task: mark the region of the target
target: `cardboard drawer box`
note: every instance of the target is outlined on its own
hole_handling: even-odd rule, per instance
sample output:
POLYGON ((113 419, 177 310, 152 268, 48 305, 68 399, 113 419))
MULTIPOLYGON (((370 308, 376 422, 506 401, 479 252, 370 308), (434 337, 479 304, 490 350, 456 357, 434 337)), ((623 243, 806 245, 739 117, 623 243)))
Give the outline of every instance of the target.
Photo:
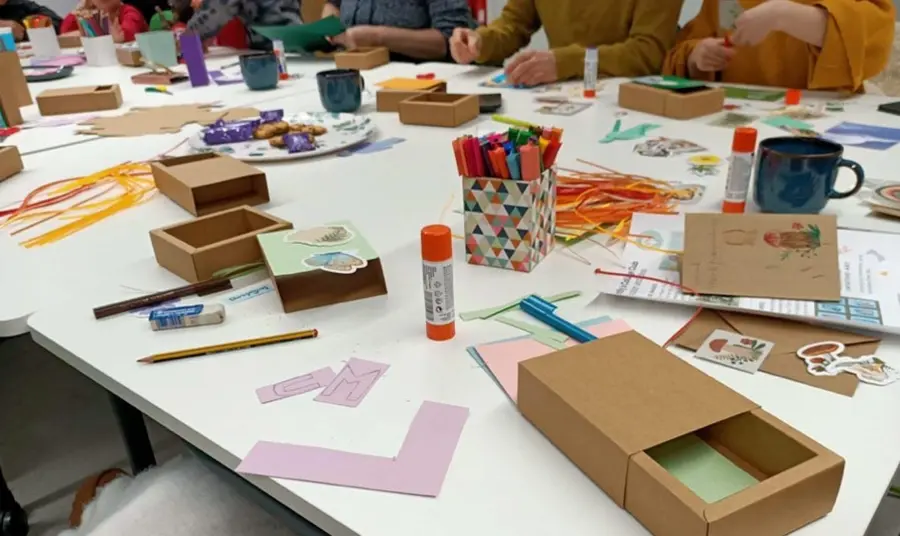
POLYGON ((0 146, 0 182, 1 182, 21 172, 24 168, 20 153, 16 146, 0 146))
POLYGON ((119 86, 114 84, 102 86, 83 86, 45 90, 36 97, 37 105, 41 115, 46 116, 118 109, 122 103, 122 98, 119 86))
POLYGON ((266 177, 264 172, 243 162, 225 155, 214 153, 200 154, 164 159, 150 165, 158 191, 195 216, 200 216, 244 205, 257 205, 267 203, 269 199, 266 177))
POLYGON ((475 119, 480 113, 479 97, 475 95, 467 95, 429 92, 405 100, 399 103, 398 108, 400 121, 404 124, 449 127, 456 127, 475 119))
POLYGON ((724 108, 725 98, 725 90, 721 88, 707 87, 692 88, 686 92, 678 92, 633 82, 627 82, 619 86, 618 106, 654 115, 678 119, 690 119, 720 112, 724 108))
POLYGON ((735 392, 633 331, 571 347, 519 363, 518 402, 520 412, 611 498, 641 522, 654 536, 782 536, 798 529, 832 511, 843 476, 844 460, 735 392))
POLYGON ((384 47, 366 47, 355 50, 340 52, 334 54, 336 68, 363 70, 373 69, 386 64, 390 62, 390 56, 388 48, 384 47))
POLYGON ((228 268, 260 262, 264 259, 256 236, 261 233, 292 229, 291 223, 248 206, 241 206, 163 228, 150 231, 150 239, 158 264, 187 281, 194 283, 211 279, 216 272, 228 268))
POLYGON ((117 59, 120 65, 129 66, 140 66, 144 65, 143 57, 139 49, 135 48, 118 46, 116 49, 116 53, 117 59))
POLYGON ((400 102, 426 93, 435 92, 446 92, 446 84, 442 83, 427 90, 399 90, 383 89, 376 92, 376 110, 380 112, 398 112, 400 102))

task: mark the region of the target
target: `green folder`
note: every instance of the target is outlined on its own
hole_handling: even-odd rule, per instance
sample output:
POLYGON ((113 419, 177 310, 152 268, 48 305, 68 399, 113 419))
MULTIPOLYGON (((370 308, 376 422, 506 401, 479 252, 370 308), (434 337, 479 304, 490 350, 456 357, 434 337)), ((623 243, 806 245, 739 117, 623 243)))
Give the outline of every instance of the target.
POLYGON ((269 39, 282 41, 287 52, 312 52, 331 49, 332 45, 328 42, 327 38, 336 36, 346 31, 345 27, 336 16, 330 16, 312 23, 281 26, 253 26, 252 29, 261 35, 269 39))

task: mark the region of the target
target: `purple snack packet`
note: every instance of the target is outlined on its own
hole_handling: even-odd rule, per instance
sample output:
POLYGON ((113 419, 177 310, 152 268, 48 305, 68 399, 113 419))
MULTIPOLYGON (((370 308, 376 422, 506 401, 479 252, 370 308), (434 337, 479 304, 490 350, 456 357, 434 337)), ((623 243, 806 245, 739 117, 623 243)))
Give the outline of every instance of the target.
POLYGON ((275 110, 271 110, 265 111, 260 112, 260 118, 262 123, 277 122, 283 120, 284 113, 282 109, 275 110))
POLYGON ((290 133, 284 135, 283 138, 285 145, 289 153, 305 152, 315 150, 316 146, 314 139, 309 133, 290 133))
POLYGON ((203 133, 203 140, 208 145, 216 145, 242 142, 247 141, 253 138, 254 128, 253 122, 234 122, 216 126, 212 126, 205 129, 203 133))

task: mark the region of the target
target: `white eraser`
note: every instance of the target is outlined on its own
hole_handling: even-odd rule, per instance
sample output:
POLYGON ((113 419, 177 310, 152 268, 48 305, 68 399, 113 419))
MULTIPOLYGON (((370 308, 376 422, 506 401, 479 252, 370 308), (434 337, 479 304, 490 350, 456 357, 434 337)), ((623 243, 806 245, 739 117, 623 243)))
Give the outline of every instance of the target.
POLYGON ((151 312, 149 318, 151 329, 155 331, 218 324, 223 322, 225 318, 225 309, 223 305, 218 303, 211 303, 158 309, 151 312))

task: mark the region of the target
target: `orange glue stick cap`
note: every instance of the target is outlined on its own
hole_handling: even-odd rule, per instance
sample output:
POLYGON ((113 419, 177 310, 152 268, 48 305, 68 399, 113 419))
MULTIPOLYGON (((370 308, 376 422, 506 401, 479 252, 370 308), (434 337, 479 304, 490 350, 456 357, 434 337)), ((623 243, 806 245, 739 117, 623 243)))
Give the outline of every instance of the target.
POLYGON ((788 89, 785 94, 785 104, 790 106, 800 104, 801 96, 801 91, 796 89, 788 89))
POLYGON ((455 336, 455 311, 453 289, 453 279, 452 236, 450 228, 445 225, 436 224, 423 227, 420 232, 424 295, 426 315, 426 335, 430 340, 443 341, 451 339, 455 336))
POLYGON ((738 153, 754 153, 756 148, 758 134, 756 128, 746 127, 737 127, 734 132, 732 147, 732 151, 738 153))

